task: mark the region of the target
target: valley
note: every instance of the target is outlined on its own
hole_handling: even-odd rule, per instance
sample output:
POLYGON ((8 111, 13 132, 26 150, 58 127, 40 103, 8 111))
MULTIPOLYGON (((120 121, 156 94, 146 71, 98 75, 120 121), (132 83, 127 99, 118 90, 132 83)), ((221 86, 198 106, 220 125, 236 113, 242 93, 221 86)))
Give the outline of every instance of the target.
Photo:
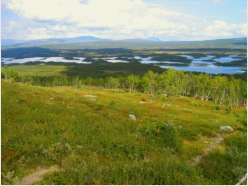
POLYGON ((90 49, 85 48, 69 49, 55 49, 35 47, 20 48, 16 47, 2 48, 1 86, 2 172, 2 184, 72 184, 76 185, 97 184, 135 184, 164 185, 237 184, 246 173, 247 153, 247 54, 245 49, 221 48, 147 49, 112 48, 90 49))

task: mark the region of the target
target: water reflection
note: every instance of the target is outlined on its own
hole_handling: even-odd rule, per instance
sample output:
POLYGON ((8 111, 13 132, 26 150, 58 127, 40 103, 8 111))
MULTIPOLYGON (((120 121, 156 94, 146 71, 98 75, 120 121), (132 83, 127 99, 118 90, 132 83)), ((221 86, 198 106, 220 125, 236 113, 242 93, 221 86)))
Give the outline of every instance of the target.
POLYGON ((124 63, 128 63, 128 61, 127 61, 116 59, 118 57, 106 57, 102 58, 92 58, 96 60, 98 59, 102 59, 108 62, 115 63, 121 62, 124 63))
POLYGON ((223 73, 228 74, 242 73, 248 68, 236 67, 229 67, 223 66, 208 65, 206 66, 159 66, 162 68, 174 68, 176 70, 194 71, 199 72, 205 72, 211 74, 219 74, 223 73))
MULTIPOLYGON (((169 68, 171 67, 177 69, 175 70, 180 70, 184 69, 186 71, 190 71, 203 72, 217 74, 223 73, 230 74, 241 73, 248 68, 235 67, 219 66, 214 66, 212 61, 203 61, 206 60, 213 60, 213 59, 220 62, 230 62, 235 60, 239 60, 246 57, 247 56, 230 55, 226 57, 216 58, 212 55, 208 55, 204 57, 194 58, 193 56, 187 55, 178 55, 185 57, 189 59, 192 59, 192 63, 187 66, 163 66, 157 65, 163 68, 169 68), (205 64, 207 65, 202 66, 200 65, 205 64)), ((34 61, 47 62, 69 62, 85 64, 89 64, 92 62, 88 62, 82 61, 86 58, 84 57, 73 57, 72 61, 63 57, 50 57, 46 58, 42 57, 33 57, 31 58, 18 59, 8 58, 2 58, 1 61, 5 64, 18 63, 22 63, 34 61)), ((151 57, 145 57, 136 56, 132 57, 128 57, 128 59, 139 59, 140 62, 144 64, 156 63, 160 63, 160 61, 156 61, 150 60, 153 58, 151 57)), ((129 63, 128 61, 117 59, 117 57, 105 57, 101 58, 92 58, 95 59, 102 59, 112 63, 116 63, 120 62, 125 63, 129 63)), ((183 64, 182 62, 166 61, 161 61, 162 63, 179 64, 183 64)))
POLYGON ((216 58, 214 59, 215 61, 223 63, 235 61, 240 60, 243 58, 240 56, 238 56, 240 58, 234 58, 237 57, 237 55, 230 55, 226 57, 216 58))
POLYGON ((63 57, 50 57, 46 58, 42 57, 32 57, 30 58, 17 59, 9 58, 3 58, 2 57, 1 62, 4 62, 4 64, 19 63, 23 63, 35 61, 48 62, 68 62, 66 63, 70 62, 86 64, 92 63, 90 62, 84 62, 85 57, 73 57, 73 59, 72 60, 68 59, 66 59, 63 57))

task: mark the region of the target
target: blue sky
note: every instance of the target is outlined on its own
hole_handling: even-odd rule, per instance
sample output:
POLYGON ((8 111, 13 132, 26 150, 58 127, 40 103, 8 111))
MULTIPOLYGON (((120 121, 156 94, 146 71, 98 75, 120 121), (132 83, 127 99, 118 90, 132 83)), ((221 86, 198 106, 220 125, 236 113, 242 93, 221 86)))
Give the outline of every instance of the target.
POLYGON ((177 40, 204 40, 224 38, 235 38, 247 36, 247 0, 162 0, 1 0, 1 35, 2 39, 14 39, 27 40, 53 38, 65 38, 83 36, 90 36, 113 39, 117 40, 122 39, 144 38, 155 37, 164 41, 177 40))

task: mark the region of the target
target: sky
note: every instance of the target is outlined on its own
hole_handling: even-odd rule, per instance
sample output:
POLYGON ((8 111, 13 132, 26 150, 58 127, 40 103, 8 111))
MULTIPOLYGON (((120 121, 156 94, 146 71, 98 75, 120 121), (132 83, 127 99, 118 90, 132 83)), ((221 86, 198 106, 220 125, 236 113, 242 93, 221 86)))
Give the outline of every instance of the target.
POLYGON ((1 39, 8 39, 31 40, 54 38, 70 38, 82 36, 92 36, 102 38, 117 40, 138 38, 143 39, 152 37, 157 38, 163 41, 187 41, 247 37, 247 0, 1 0, 1 39))

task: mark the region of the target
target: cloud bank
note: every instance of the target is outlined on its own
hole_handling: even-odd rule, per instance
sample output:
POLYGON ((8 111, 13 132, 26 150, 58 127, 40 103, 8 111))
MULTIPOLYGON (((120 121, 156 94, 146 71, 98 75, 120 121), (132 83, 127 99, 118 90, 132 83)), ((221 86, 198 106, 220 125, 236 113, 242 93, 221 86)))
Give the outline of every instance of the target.
MULTIPOLYGON (((161 38, 165 37, 177 37, 181 40, 199 40, 208 38, 233 36, 236 34, 247 36, 247 23, 239 25, 233 24, 229 25, 221 20, 217 20, 210 22, 191 15, 187 15, 179 12, 169 10, 158 4, 146 3, 140 0, 70 0, 13 0, 7 1, 5 0, 6 8, 15 14, 33 22, 35 26, 30 26, 23 32, 23 36, 27 39, 33 39, 75 37, 85 35, 89 35, 97 37, 117 39, 138 38, 157 37, 161 38)), ((9 26, 3 29, 4 37, 12 37, 13 29, 19 25, 11 20, 9 26)), ((221 3, 221 0, 213 0, 214 3, 221 3)))

